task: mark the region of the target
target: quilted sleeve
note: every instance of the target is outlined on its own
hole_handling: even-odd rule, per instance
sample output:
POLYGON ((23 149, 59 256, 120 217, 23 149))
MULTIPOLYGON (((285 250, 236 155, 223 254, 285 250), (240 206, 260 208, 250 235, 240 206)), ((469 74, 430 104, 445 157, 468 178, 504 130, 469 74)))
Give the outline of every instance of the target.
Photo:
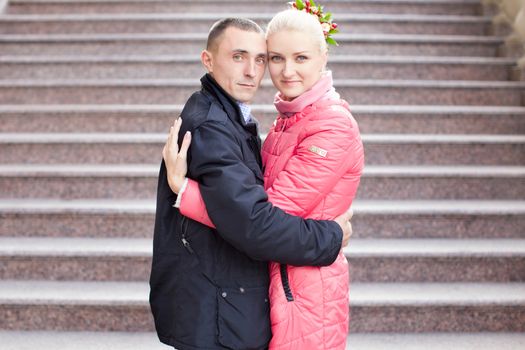
POLYGON ((279 172, 272 185, 267 191, 270 201, 276 206, 284 210, 288 213, 302 217, 307 217, 311 212, 332 189, 344 173, 351 169, 357 174, 361 174, 364 162, 364 152, 357 124, 348 112, 344 113, 334 113, 326 112, 334 115, 326 115, 322 118, 311 120, 300 138, 300 142, 294 154, 287 162, 283 170, 279 172))

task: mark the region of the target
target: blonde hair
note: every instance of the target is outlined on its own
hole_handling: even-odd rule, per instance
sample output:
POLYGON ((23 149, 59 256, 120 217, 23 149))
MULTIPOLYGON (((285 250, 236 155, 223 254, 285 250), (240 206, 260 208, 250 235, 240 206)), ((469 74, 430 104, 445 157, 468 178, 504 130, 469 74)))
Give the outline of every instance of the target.
POLYGON ((325 53, 328 49, 322 27, 317 17, 311 14, 295 9, 289 9, 277 13, 268 24, 266 32, 266 38, 273 34, 282 30, 293 30, 302 32, 306 36, 318 42, 321 53, 325 53))

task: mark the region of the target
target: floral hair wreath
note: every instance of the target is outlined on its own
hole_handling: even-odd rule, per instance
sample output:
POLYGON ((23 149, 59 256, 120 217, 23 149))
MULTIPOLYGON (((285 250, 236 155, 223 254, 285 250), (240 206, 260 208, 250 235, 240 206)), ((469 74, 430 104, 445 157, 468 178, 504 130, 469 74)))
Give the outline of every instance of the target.
POLYGON ((328 12, 323 14, 323 7, 315 3, 314 0, 297 0, 294 2, 290 2, 291 7, 300 11, 304 11, 305 12, 316 16, 321 24, 325 38, 327 44, 331 45, 338 46, 338 43, 330 36, 339 32, 337 24, 334 22, 332 22, 332 14, 328 12))

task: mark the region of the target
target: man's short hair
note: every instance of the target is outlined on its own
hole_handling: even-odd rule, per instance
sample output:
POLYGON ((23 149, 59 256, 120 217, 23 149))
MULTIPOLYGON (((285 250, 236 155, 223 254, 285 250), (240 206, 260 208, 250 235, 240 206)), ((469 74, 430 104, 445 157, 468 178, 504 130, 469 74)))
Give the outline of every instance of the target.
POLYGON ((224 32, 228 27, 234 27, 244 31, 249 31, 264 34, 263 30, 258 24, 253 21, 249 19, 241 18, 224 18, 214 23, 211 28, 209 32, 207 42, 206 49, 209 50, 215 49, 219 38, 224 32))

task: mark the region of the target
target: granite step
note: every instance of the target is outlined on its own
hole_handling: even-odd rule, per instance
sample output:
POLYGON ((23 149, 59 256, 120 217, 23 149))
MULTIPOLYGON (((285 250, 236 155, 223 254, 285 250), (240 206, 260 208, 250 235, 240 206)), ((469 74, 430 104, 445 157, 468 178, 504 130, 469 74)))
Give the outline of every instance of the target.
POLYGON ((377 166, 370 165, 365 167, 357 195, 358 199, 371 200, 369 199, 380 200, 390 199, 397 200, 429 200, 456 199, 460 200, 489 199, 502 199, 517 200, 525 198, 525 167, 474 166, 377 166))
POLYGON ((351 333, 347 340, 347 350, 357 349, 362 350, 421 350, 422 344, 424 344, 424 349, 429 350, 457 349, 466 350, 491 350, 495 349, 504 350, 517 350, 525 344, 525 334, 521 333, 419 333, 421 334, 407 333, 400 334, 392 333, 351 333))
MULTIPOLYGON (((352 312, 350 332, 484 332, 488 331, 525 332, 525 283, 354 283, 350 295, 350 305, 352 312)), ((0 319, 0 328, 7 330, 121 331, 142 332, 153 332, 153 324, 147 299, 150 286, 143 282, 61 282, 39 281, 9 281, 0 281, 0 308, 5 317, 0 319)))
MULTIPOLYGON (((469 200, 356 200, 353 205, 355 215, 352 221, 354 230, 353 237, 360 238, 525 238, 525 201, 469 200)), ((5 237, 114 237, 145 238, 152 237, 154 222, 155 200, 80 200, 0 199, 0 236, 5 237)))
MULTIPOLYGON (((65 34, 43 35, 0 35, 0 51, 4 55, 37 55, 53 56, 76 55, 148 55, 152 56, 185 54, 199 54, 205 46, 206 33, 182 33, 164 34, 65 34)), ((370 34, 339 34, 337 40, 340 45, 332 50, 333 54, 407 56, 413 55, 434 56, 464 56, 495 57, 503 43, 503 38, 494 36, 426 35, 370 34)))
MULTIPOLYGON (((416 199, 505 199, 514 200, 525 198, 525 167, 475 166, 370 166, 365 167, 357 196, 360 199, 392 199, 397 200, 416 199)), ((44 165, 8 164, 0 166, 0 185, 2 198, 108 199, 155 199, 159 166, 147 164, 139 165, 74 165, 62 164, 44 165)))
POLYGON ((510 239, 352 239, 348 247, 344 250, 349 262, 351 284, 358 282, 509 282, 521 282, 525 280, 525 240, 510 239))
POLYGON ((350 332, 444 332, 451 331, 467 332, 496 331, 523 332, 525 315, 523 304, 525 293, 524 285, 520 283, 495 284, 489 283, 356 283, 351 286, 350 299, 351 315, 350 332))
MULTIPOLYGON (((0 105, 0 132, 6 133, 23 132, 21 133, 48 132, 64 133, 69 132, 125 132, 129 133, 144 132, 167 132, 170 126, 182 110, 182 105, 170 105, 0 105)), ((403 133, 414 134, 418 133, 443 134, 525 134, 525 107, 483 106, 455 106, 433 105, 422 106, 392 105, 358 105, 352 104, 351 109, 363 134, 386 133, 398 134, 403 133)), ((260 122, 261 132, 267 132, 276 117, 274 105, 252 105, 252 112, 260 122)))
MULTIPOLYGON (((354 239, 344 251, 349 263, 351 282, 525 282, 525 240, 514 239, 354 239)), ((151 265, 152 240, 146 239, 49 238, 19 238, 8 237, 0 239, 0 279, 33 280, 121 281, 148 281, 151 265)))
MULTIPOLYGON (((0 104, 166 104, 173 103, 180 104, 186 102, 190 95, 200 89, 200 82, 195 79, 74 79, 59 79, 55 80, 0 80, 0 104)), ((334 79, 334 84, 340 94, 352 104, 396 104, 419 105, 432 104, 455 105, 478 105, 521 106, 525 100, 525 82, 492 81, 416 80, 334 79)), ((266 103, 273 100, 275 89, 269 80, 264 80, 254 99, 254 103, 266 103)))
MULTIPOLYGON (((35 33, 44 34, 103 33, 206 33, 215 22, 222 18, 223 14, 213 13, 208 10, 204 13, 192 13, 184 11, 184 13, 142 14, 82 14, 20 15, 12 14, 5 16, 0 16, 0 34, 30 34, 35 33)), ((474 16, 429 15, 409 14, 371 14, 337 13, 334 18, 341 33, 431 34, 440 35, 484 35, 488 34, 491 22, 490 17, 474 16)), ((249 18, 264 26, 270 21, 273 15, 253 12, 235 14, 240 17, 249 18)))
MULTIPOLYGON (((166 134, 86 133, 1 133, 0 138, 0 164, 18 164, 22 162, 29 164, 158 164, 161 160, 161 152, 166 139, 166 134)), ((525 135, 439 135, 417 134, 362 134, 368 165, 512 165, 516 166, 525 164, 525 135)))
MULTIPOLYGON (((206 12, 226 14, 234 8, 238 11, 248 11, 256 13, 265 13, 272 14, 287 7, 284 1, 278 0, 250 2, 235 0, 219 1, 201 0, 197 1, 187 0, 170 1, 160 0, 79 0, 72 1, 54 0, 43 1, 39 0, 9 0, 8 14, 33 14, 56 13, 66 14, 74 13, 179 13, 182 7, 188 12, 206 12)), ((323 3, 330 12, 338 13, 342 12, 361 13, 447 14, 466 15, 479 15, 481 11, 481 6, 478 0, 431 0, 427 1, 413 0, 368 0, 346 1, 328 0, 323 3)))
MULTIPOLYGON (((83 350, 165 350, 174 349, 161 343, 155 332, 93 332, 83 331, 77 332, 55 331, 12 331, 0 330, 0 337, 2 340, 2 348, 5 350, 31 350, 35 349, 44 350, 68 349, 83 350)), ((509 336, 504 338, 505 343, 512 344, 520 338, 514 337, 509 336)), ((503 337, 495 337, 489 338, 493 340, 503 340, 503 337)), ((371 341, 376 342, 380 340, 375 338, 371 341)), ((359 341, 363 342, 365 340, 360 338, 359 341)))
MULTIPOLYGON (((347 350, 420 350, 423 343, 426 350, 442 350, 444 346, 450 349, 473 350, 517 350, 525 344, 525 333, 486 332, 482 333, 350 333, 347 339, 347 350)), ((33 331, 0 331, 0 337, 3 341, 4 350, 32 350, 36 348, 43 350, 65 349, 74 344, 76 350, 166 350, 171 348, 159 342, 155 332, 86 332, 33 331)))
MULTIPOLYGON (((6 56, 0 57, 0 75, 4 79, 102 79, 163 79, 188 78, 198 80, 205 72, 198 55, 177 55, 173 56, 106 56, 6 56)), ((511 73, 517 66, 515 59, 509 58, 455 57, 375 56, 332 55, 329 59, 328 68, 333 71, 335 77, 358 79, 413 79, 436 80, 498 80, 502 81, 509 80, 511 73)))

